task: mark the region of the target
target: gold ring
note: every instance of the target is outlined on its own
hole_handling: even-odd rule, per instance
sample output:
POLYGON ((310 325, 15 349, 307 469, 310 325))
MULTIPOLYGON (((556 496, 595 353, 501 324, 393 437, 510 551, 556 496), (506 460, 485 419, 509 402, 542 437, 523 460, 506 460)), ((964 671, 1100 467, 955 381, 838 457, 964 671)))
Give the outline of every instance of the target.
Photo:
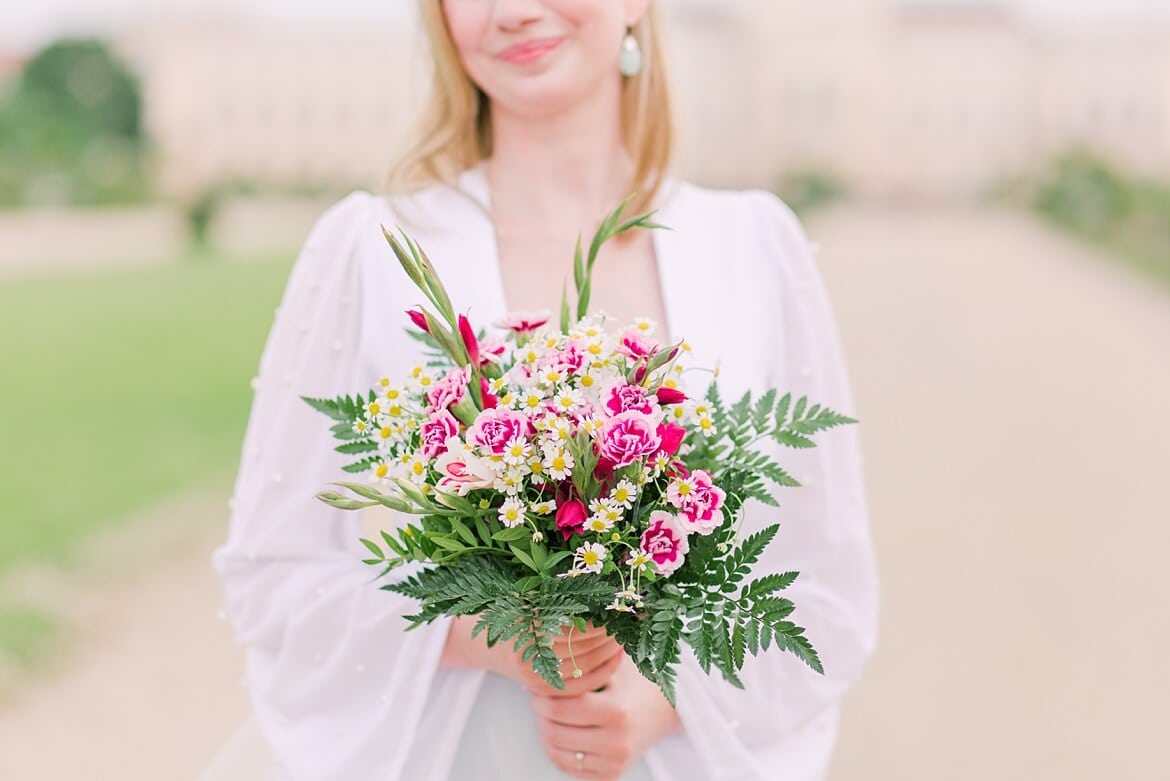
POLYGON ((575 769, 578 771, 582 771, 584 768, 585 753, 582 751, 576 751, 574 757, 575 755, 575 769))

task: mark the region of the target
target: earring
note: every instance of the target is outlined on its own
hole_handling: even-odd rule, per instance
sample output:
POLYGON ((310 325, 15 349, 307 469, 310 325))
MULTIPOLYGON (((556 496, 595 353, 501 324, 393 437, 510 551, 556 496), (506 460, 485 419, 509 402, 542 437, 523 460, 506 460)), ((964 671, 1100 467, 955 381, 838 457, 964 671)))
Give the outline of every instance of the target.
POLYGON ((622 42, 619 69, 623 76, 630 77, 637 76, 641 72, 643 65, 643 54, 639 43, 629 28, 622 42))

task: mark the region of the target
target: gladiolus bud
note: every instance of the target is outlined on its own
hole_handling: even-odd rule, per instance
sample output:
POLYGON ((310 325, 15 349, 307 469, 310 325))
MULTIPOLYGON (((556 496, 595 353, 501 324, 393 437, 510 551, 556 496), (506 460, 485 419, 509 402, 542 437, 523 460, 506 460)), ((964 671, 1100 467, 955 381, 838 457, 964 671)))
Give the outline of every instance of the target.
POLYGON ((469 356, 471 365, 477 367, 480 363, 480 358, 478 341, 467 317, 463 315, 459 315, 458 320, 458 329, 469 356))
POLYGON ((485 377, 480 376, 481 395, 483 404, 482 406, 484 410, 497 408, 498 404, 498 397, 491 393, 489 384, 485 377))
POLYGON ((414 325, 426 333, 430 335, 430 330, 427 323, 426 318, 422 311, 418 310, 407 310, 407 313, 414 325))
POLYGON ((663 386, 656 391, 656 396, 659 404, 663 406, 682 403, 687 400, 687 396, 682 392, 674 388, 663 386))

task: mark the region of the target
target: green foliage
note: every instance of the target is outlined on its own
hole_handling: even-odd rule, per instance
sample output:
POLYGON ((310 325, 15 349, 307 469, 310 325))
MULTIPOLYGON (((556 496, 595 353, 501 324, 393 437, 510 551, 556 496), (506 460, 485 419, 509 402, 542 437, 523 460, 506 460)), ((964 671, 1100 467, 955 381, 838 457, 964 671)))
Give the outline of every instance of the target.
MULTIPOLYGON (((592 272, 601 247, 608 241, 634 228, 661 229, 666 227, 651 221, 652 213, 645 214, 623 221, 622 215, 632 196, 603 220, 590 243, 587 257, 583 256, 580 238, 577 243, 574 260, 574 283, 577 296, 576 319, 581 320, 588 314, 591 295, 592 272)), ((569 308, 567 296, 563 296, 561 310, 561 330, 567 332, 571 324, 568 318, 569 308)))
POLYGON ((25 66, 15 87, 0 102, 0 207, 44 202, 91 204, 140 201, 147 195, 146 143, 142 129, 140 86, 131 71, 99 40, 73 39, 54 42, 31 59, 25 66))
POLYGON ((519 588, 518 582, 527 579, 522 570, 495 556, 474 556, 447 566, 432 568, 382 588, 418 600, 421 604, 420 612, 406 617, 412 627, 431 622, 443 616, 476 615, 478 619, 473 629, 473 637, 485 631, 488 645, 493 646, 499 642, 512 642, 516 651, 552 686, 563 690, 564 684, 552 645, 563 630, 575 625, 574 619, 589 614, 599 614, 605 602, 612 597, 612 588, 603 581, 593 578, 540 578, 532 588, 519 588))
POLYGON ((1055 161, 1050 172, 1037 186, 1031 206, 1047 220, 1112 252, 1125 262, 1170 286, 1170 182, 1128 176, 1087 151, 1076 151, 1065 154, 1055 161))
POLYGON ((795 213, 803 216, 816 209, 844 198, 847 194, 847 188, 841 180, 828 173, 809 170, 797 170, 789 173, 782 177, 775 191, 795 213))

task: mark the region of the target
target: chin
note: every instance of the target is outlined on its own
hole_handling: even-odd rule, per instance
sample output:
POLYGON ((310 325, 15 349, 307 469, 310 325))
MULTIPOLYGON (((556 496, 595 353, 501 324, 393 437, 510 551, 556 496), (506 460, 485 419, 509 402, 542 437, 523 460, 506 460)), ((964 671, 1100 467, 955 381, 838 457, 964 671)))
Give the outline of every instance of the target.
POLYGON ((521 116, 542 117, 562 113, 585 101, 589 95, 602 88, 602 78, 599 74, 594 81, 584 81, 580 72, 566 75, 551 71, 543 74, 517 79, 510 79, 505 83, 498 84, 495 91, 486 91, 494 104, 502 107, 509 112, 521 116))

